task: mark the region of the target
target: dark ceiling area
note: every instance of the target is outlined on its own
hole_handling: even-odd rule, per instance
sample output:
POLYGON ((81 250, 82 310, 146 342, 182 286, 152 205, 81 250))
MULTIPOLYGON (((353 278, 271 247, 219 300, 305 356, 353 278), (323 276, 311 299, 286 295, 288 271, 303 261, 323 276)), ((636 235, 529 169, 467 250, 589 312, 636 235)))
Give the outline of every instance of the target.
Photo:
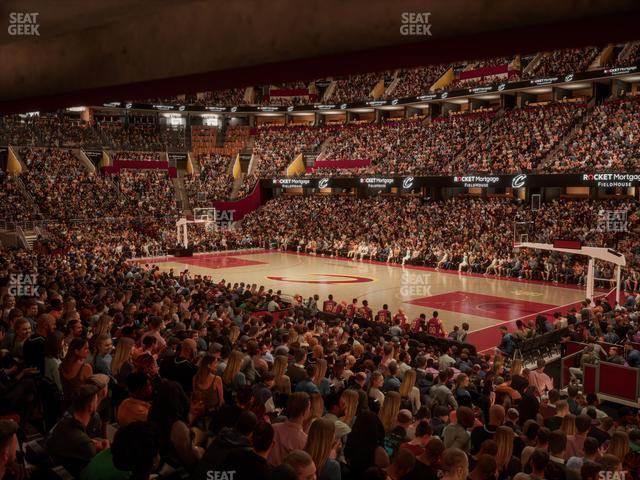
POLYGON ((228 1, 212 0, 102 0, 91 2, 72 0, 8 0, 0 4, 0 17, 5 18, 0 43, 0 112, 11 113, 172 95, 224 88, 318 78, 328 76, 416 66, 569 47, 604 44, 637 39, 640 20, 640 3, 636 0, 539 0, 535 2, 504 0, 373 1, 369 0, 275 0, 268 2, 257 0, 228 1), (38 36, 11 36, 9 26, 14 12, 37 13, 38 36), (401 35, 403 13, 428 13, 431 35, 401 35))

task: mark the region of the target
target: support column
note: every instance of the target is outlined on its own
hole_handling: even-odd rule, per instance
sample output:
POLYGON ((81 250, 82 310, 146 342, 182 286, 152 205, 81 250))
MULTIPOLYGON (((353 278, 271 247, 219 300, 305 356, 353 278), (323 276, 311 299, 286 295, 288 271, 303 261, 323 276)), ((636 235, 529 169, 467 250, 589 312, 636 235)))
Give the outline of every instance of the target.
POLYGON ((593 305, 594 283, 594 258, 589 256, 586 284, 586 298, 589 298, 593 305))
POLYGON ((615 268, 616 288, 616 292, 615 299, 618 304, 621 304, 621 267, 617 264, 615 268))

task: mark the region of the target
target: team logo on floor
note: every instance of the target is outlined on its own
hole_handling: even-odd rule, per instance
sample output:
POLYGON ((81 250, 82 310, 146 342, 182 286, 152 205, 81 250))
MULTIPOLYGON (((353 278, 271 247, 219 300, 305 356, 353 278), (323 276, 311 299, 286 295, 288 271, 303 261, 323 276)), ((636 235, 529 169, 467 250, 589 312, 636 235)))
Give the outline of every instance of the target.
POLYGON ((283 276, 268 276, 265 278, 272 280, 293 283, 320 284, 340 284, 361 283, 365 283, 374 281, 374 278, 349 275, 327 274, 308 274, 310 275, 294 278, 283 276), (322 278, 315 278, 313 277, 324 277, 322 278))

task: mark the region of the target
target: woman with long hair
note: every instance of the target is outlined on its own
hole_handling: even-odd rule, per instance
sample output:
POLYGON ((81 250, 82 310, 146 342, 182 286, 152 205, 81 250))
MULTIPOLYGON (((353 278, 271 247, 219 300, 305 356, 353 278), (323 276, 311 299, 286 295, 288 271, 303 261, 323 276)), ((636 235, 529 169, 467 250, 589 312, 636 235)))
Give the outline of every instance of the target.
POLYGON ((525 391, 529 384, 528 378, 523 374, 523 369, 524 365, 522 359, 517 358, 512 361, 510 370, 511 378, 511 387, 518 391, 522 395, 525 391))
POLYGON ((160 453, 163 460, 174 468, 184 467, 189 471, 195 466, 202 454, 201 450, 193 445, 189 425, 195 417, 190 410, 190 403, 181 386, 176 382, 164 380, 157 385, 154 399, 148 414, 148 422, 154 425, 158 431, 160 447, 160 453))
POLYGON ((390 431, 397 423, 397 416, 400 409, 401 395, 397 392, 391 391, 386 394, 384 402, 379 413, 379 417, 386 432, 390 431))
POLYGON ((342 422, 351 427, 352 426, 358 410, 359 398, 358 392, 353 389, 347 389, 342 392, 341 399, 344 403, 344 415, 340 419, 342 422))
POLYGON ((113 318, 106 314, 102 314, 98 319, 95 325, 91 330, 92 338, 104 334, 111 336, 111 330, 113 326, 113 318))
POLYGON ((388 463, 388 456, 383 447, 385 434, 384 429, 379 419, 373 411, 365 410, 360 413, 355 421, 351 432, 348 436, 344 451, 346 460, 353 478, 361 478, 365 471, 372 466, 386 467, 388 463))
POLYGON ((538 392, 536 386, 530 385, 525 391, 518 405, 519 417, 520 422, 523 423, 531 419, 536 421, 539 410, 540 403, 538 399, 538 392))
POLYGON ((244 363, 245 357, 240 351, 235 350, 230 353, 226 367, 222 375, 222 380, 225 392, 227 403, 231 403, 231 397, 234 396, 238 388, 246 384, 246 376, 240 371, 244 363))
POLYGON ((575 415, 569 413, 564 416, 562 420, 560 428, 566 436, 575 435, 576 431, 576 419, 575 415))
POLYGON ((498 467, 499 475, 499 480, 506 480, 512 477, 521 470, 521 465, 519 460, 513 456, 513 448, 515 437, 515 433, 511 428, 504 426, 498 427, 494 436, 494 440, 497 446, 496 462, 498 467))
POLYGON ((212 355, 205 355, 200 361, 197 371, 193 378, 193 401, 203 401, 206 412, 211 412, 217 409, 224 401, 224 392, 221 378, 215 374, 217 366, 217 359, 212 355))
POLYGON ((340 442, 335 437, 335 422, 327 419, 319 418, 310 426, 306 445, 304 449, 312 458, 316 466, 317 476, 317 480, 341 480, 341 472, 339 463, 335 459, 340 442))
POLYGON ((308 433, 310 427, 315 421, 323 416, 324 412, 324 404, 323 397, 318 393, 311 393, 310 396, 310 413, 308 417, 304 422, 303 426, 303 430, 308 433))
POLYGON ((419 389, 415 386, 416 380, 416 370, 410 369, 405 372, 399 390, 402 402, 408 401, 411 406, 411 412, 415 415, 421 406, 420 393, 419 389))
POLYGON ((273 367, 274 383, 272 390, 276 393, 287 395, 291 395, 291 382, 289 377, 285 373, 288 367, 288 358, 284 355, 277 355, 274 361, 273 367))
POLYGON ((239 337, 241 332, 239 327, 237 325, 233 325, 230 329, 229 334, 229 339, 230 345, 234 345, 237 340, 239 337))
POLYGON ((69 405, 73 400, 79 388, 83 383, 87 379, 93 374, 93 370, 91 366, 87 361, 90 352, 87 340, 80 338, 74 338, 70 344, 67 353, 60 364, 59 371, 65 405, 69 405))
POLYGON ((629 444, 629 435, 625 431, 619 430, 615 430, 611 435, 611 439, 607 448, 606 453, 615 456, 620 462, 624 462, 624 460, 630 449, 629 444))
POLYGON ((113 376, 119 381, 123 381, 134 369, 132 358, 135 343, 133 339, 127 337, 123 337, 118 339, 111 364, 111 371, 113 376))
POLYGON ((327 366, 327 361, 323 358, 319 358, 316 363, 317 367, 315 376, 312 380, 314 384, 319 388, 320 394, 324 397, 330 393, 331 389, 330 381, 326 378, 327 366))

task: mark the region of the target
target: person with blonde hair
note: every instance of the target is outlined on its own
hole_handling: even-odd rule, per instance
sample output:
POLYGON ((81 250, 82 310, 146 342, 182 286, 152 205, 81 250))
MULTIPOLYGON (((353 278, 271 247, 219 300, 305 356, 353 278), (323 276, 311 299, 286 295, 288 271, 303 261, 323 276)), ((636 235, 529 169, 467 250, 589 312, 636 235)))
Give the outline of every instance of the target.
POLYGON ((415 386, 417 373, 415 369, 410 369, 405 372, 399 390, 402 401, 409 402, 411 406, 411 412, 415 415, 421 406, 420 393, 419 389, 415 386))
POLYGON ((274 382, 273 391, 278 394, 289 395, 291 392, 291 380, 285 373, 288 367, 288 358, 284 355, 277 355, 274 361, 272 369, 274 376, 274 382))
POLYGON ((494 440, 497 446, 496 461, 499 473, 499 478, 502 479, 512 478, 517 473, 521 470, 521 465, 519 460, 513 456, 513 449, 515 437, 514 431, 510 428, 506 426, 499 426, 496 431, 494 436, 494 440))
POLYGON ((238 388, 246 384, 246 380, 245 376, 241 371, 246 356, 239 351, 235 350, 230 353, 226 367, 222 375, 222 381, 225 391, 234 395, 238 388))
POLYGON ((378 416, 381 421, 385 431, 386 432, 390 431, 397 423, 397 416, 400 409, 401 397, 398 392, 391 391, 386 395, 378 416))
POLYGON ((91 338, 96 337, 100 335, 105 334, 111 336, 111 330, 113 326, 113 319, 110 315, 102 314, 98 319, 95 325, 91 331, 91 338))
POLYGON ((324 413, 324 402, 323 398, 320 394, 316 393, 309 394, 310 398, 310 414, 306 419, 303 426, 305 433, 307 433, 312 424, 318 419, 322 417, 324 413))
POLYGON ((340 419, 342 422, 351 427, 352 426, 358 410, 359 396, 356 390, 352 389, 347 389, 342 392, 341 399, 344 403, 344 415, 340 419))
POLYGON ((329 394, 331 390, 330 380, 326 378, 327 366, 327 361, 323 358, 319 358, 321 359, 317 359, 316 366, 316 372, 312 380, 317 387, 323 397, 329 394))
POLYGON ((624 462, 624 460, 630 449, 629 442, 629 435, 625 431, 621 430, 615 430, 611 435, 611 439, 607 448, 606 453, 615 456, 620 462, 624 462))
POLYGON ((339 463, 335 460, 336 454, 341 442, 335 438, 335 422, 328 419, 320 418, 313 422, 309 430, 306 445, 304 449, 312 458, 316 466, 318 480, 340 480, 341 476, 341 471, 339 463))
POLYGON ((560 429, 567 437, 575 435, 576 431, 576 416, 572 414, 568 414, 563 417, 561 424, 560 429))
POLYGON ((119 381, 123 381, 129 374, 133 372, 134 368, 132 360, 133 351, 135 344, 134 340, 127 337, 118 339, 111 364, 111 371, 113 376, 119 381))

